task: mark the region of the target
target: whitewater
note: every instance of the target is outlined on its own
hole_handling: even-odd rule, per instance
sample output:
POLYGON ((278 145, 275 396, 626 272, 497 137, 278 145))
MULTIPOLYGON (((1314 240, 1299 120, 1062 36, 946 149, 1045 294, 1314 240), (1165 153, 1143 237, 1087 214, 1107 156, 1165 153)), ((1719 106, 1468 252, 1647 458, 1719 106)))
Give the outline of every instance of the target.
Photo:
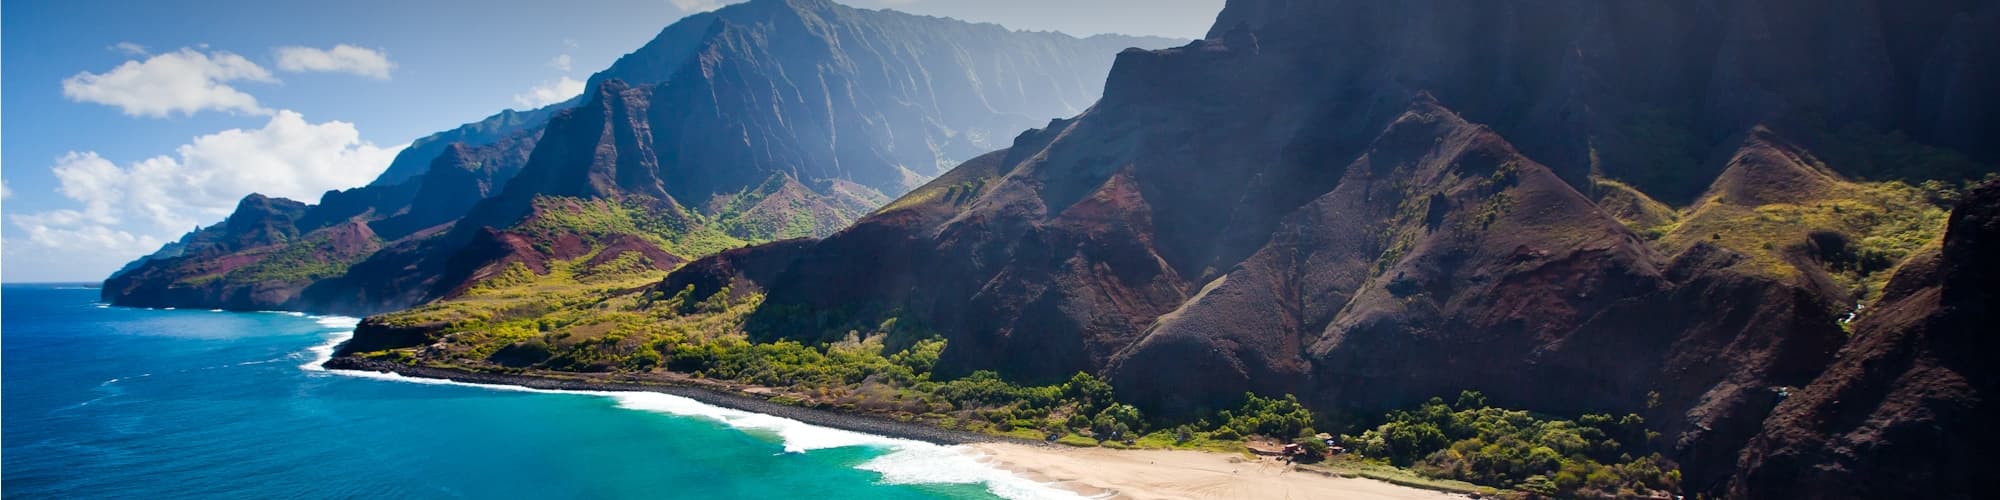
POLYGON ((871 447, 888 452, 856 467, 880 474, 885 484, 979 484, 995 495, 1014 500, 1078 499, 1084 496, 1008 472, 989 464, 984 456, 969 448, 875 435, 815 425, 781 417, 716 406, 680 396, 651 392, 582 391, 540 389, 513 385, 483 384, 405 376, 397 373, 326 369, 323 365, 330 360, 340 345, 351 339, 360 319, 346 316, 323 316, 284 312, 311 319, 330 330, 324 343, 310 347, 302 356, 309 360, 299 368, 308 372, 412 384, 451 385, 499 391, 573 395, 612 399, 623 409, 711 420, 741 431, 771 435, 780 439, 786 453, 805 453, 817 450, 850 447, 871 447))

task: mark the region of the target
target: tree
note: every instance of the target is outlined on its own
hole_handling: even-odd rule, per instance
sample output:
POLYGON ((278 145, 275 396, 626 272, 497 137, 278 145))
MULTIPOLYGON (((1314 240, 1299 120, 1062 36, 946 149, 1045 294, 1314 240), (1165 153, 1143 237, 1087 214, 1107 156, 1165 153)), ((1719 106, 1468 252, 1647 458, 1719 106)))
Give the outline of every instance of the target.
POLYGON ((1128 404, 1113 404, 1101 411, 1093 421, 1093 433, 1101 437, 1111 434, 1124 434, 1118 431, 1122 429, 1126 432, 1137 431, 1143 432, 1145 422, 1141 413, 1136 407, 1128 404))
POLYGON ((1467 410, 1478 409, 1487 407, 1486 397, 1481 392, 1477 391, 1466 390, 1461 392, 1454 407, 1459 410, 1467 410))
POLYGON ((660 366, 664 363, 664 359, 654 347, 650 345, 639 347, 625 362, 626 368, 636 371, 650 371, 654 368, 660 366))
POLYGON ((1092 424, 1092 419, 1080 413, 1071 414, 1066 421, 1066 427, 1072 430, 1081 430, 1090 428, 1092 424))
POLYGON ((1065 398, 1082 403, 1087 408, 1094 410, 1112 402, 1114 397, 1113 388, 1107 383, 1086 373, 1079 372, 1063 385, 1065 398))
POLYGON ((1324 441, 1313 436, 1304 436, 1294 442, 1298 444, 1308 452, 1308 461, 1315 461, 1328 455, 1330 451, 1330 447, 1324 441))
POLYGON ((1430 423, 1390 422, 1378 428, 1377 432, 1381 435, 1383 448, 1375 452, 1399 466, 1408 466, 1432 452, 1446 447, 1451 443, 1438 427, 1430 423))

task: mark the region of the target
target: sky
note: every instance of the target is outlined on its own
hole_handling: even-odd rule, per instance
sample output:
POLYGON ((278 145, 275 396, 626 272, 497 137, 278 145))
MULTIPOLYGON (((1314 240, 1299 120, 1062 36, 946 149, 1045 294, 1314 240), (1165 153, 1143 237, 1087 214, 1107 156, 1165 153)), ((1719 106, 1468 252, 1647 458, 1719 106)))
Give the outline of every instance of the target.
MULTIPOLYGON (((72 0, 0 3, 0 282, 95 281, 192 229, 221 221, 242 197, 253 192, 314 202, 326 190, 364 186, 411 140, 510 108, 527 110, 581 93, 582 81, 683 16, 735 2, 718 0, 641 0, 542 2, 504 0, 344 1, 224 0, 165 2, 145 0, 72 0)), ((882 8, 1082 36, 1110 33, 1200 38, 1224 0, 841 0, 857 7, 882 8)))

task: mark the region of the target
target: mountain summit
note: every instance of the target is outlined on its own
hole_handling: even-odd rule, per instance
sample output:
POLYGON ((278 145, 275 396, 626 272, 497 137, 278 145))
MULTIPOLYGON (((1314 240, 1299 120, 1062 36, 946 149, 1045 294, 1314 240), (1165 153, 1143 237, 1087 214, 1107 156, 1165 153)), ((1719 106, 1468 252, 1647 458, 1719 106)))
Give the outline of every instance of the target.
MULTIPOLYGON (((948 341, 936 369, 958 375, 987 369, 1025 383, 1056 383, 1079 371, 1103 375, 1150 414, 1197 416, 1237 405, 1244 393, 1291 394, 1318 408, 1381 413, 1470 388, 1506 405, 1559 414, 1636 413, 1658 426, 1698 492, 1724 493, 1745 447, 1790 387, 1811 385, 1849 340, 1842 318, 1860 309, 1864 327, 1893 270, 1944 233, 1943 191, 1927 194, 1898 181, 1950 184, 1993 171, 1995 121, 1996 2, 1842 2, 1560 1, 1416 2, 1232 0, 1207 38, 1179 48, 1120 53, 1100 102, 1082 115, 1021 134, 1010 148, 973 159, 831 237, 731 252, 689 263, 659 288, 764 293, 745 327, 753 339, 827 341, 884 323, 937 331, 948 341)), ((1818 458, 1826 442, 1797 438, 1758 441, 1818 458)), ((1764 489, 1794 479, 1771 472, 1745 486, 1764 489)), ((1924 341, 1876 336, 1883 346, 1924 341)))
POLYGON ((964 159, 1002 146, 1013 131, 1081 111, 1095 99, 1116 52, 1126 47, 1170 45, 1165 39, 1113 36, 1079 38, 809 0, 756 0, 689 17, 665 28, 653 41, 594 76, 586 95, 544 109, 506 113, 417 141, 371 186, 327 194, 319 203, 273 223, 286 230, 242 233, 220 225, 189 236, 191 242, 226 240, 232 244, 179 246, 141 260, 107 281, 105 300, 120 305, 288 309, 359 313, 393 310, 458 293, 517 264, 545 273, 547 264, 613 248, 647 256, 645 267, 661 269, 732 246, 791 237, 826 235, 964 159), (604 214, 629 224, 607 231, 569 226, 604 214), (253 269, 274 266, 305 271, 273 274, 253 269), (338 250, 323 245, 352 239, 338 250))

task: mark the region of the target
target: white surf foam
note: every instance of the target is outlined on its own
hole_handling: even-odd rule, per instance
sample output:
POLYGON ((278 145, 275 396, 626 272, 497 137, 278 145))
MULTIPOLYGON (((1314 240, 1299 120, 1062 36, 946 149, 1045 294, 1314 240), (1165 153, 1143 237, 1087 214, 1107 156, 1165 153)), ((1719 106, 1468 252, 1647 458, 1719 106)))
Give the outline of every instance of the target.
POLYGON ((892 448, 908 443, 923 443, 813 425, 798 421, 775 416, 714 406, 688 398, 667 394, 643 392, 612 392, 608 393, 593 393, 613 398, 621 408, 714 420, 740 430, 766 432, 780 437, 787 453, 800 453, 815 450, 855 446, 871 446, 892 448))
POLYGON ((963 446, 946 446, 914 441, 899 444, 889 453, 861 464, 858 468, 883 474, 883 483, 896 484, 983 484, 993 494, 1010 499, 1070 499, 1083 498, 1078 494, 1020 476, 993 466, 974 450, 963 446))
POLYGON ((323 365, 330 360, 337 347, 353 337, 353 330, 331 333, 327 342, 308 349, 312 355, 308 362, 299 367, 308 371, 325 372, 323 365))
MULTIPOLYGON (((434 385, 451 385, 503 391, 594 396, 613 399, 620 408, 718 421, 735 429, 773 434, 779 438, 787 453, 856 446, 867 446, 887 449, 887 453, 861 464, 857 468, 881 474, 884 484, 982 484, 995 495, 1015 500, 1066 499, 1084 498, 1075 493, 1013 474, 984 462, 976 452, 964 446, 948 446, 913 440, 894 438, 814 425, 786 418, 711 405, 689 398, 664 393, 548 390, 509 385, 479 384, 368 371, 326 370, 323 366, 340 345, 353 337, 353 330, 330 332, 326 343, 309 348, 312 360, 300 367, 304 370, 377 380, 434 385)), ((345 324, 350 329, 357 319, 341 317, 319 318, 321 325, 345 324)))
POLYGON ((323 316, 321 317, 315 317, 316 323, 324 327, 351 330, 358 326, 360 319, 358 318, 343 316, 323 316))

